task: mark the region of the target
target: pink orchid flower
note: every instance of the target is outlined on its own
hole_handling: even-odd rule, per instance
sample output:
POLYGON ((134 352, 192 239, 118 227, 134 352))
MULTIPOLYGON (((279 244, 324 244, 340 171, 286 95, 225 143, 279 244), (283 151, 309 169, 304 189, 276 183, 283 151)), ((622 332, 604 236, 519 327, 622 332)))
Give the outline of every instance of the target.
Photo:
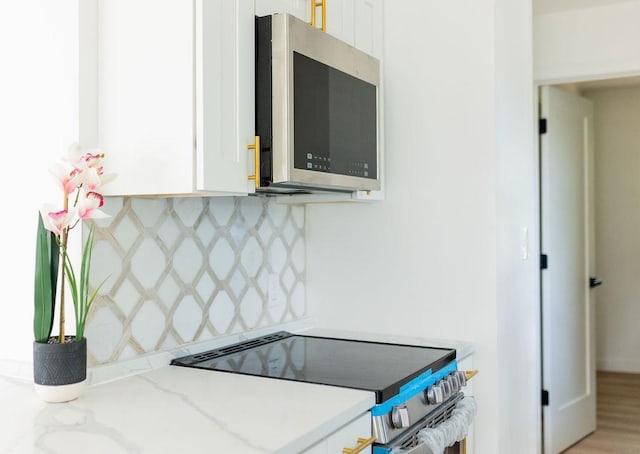
POLYGON ((41 210, 41 215, 43 222, 45 228, 57 235, 62 235, 64 229, 68 227, 74 218, 74 210, 67 210, 53 211, 56 209, 51 205, 45 205, 41 210))
POLYGON ((104 200, 102 195, 96 192, 89 191, 85 194, 81 194, 78 199, 77 205, 76 205, 78 217, 82 219, 96 219, 109 217, 110 216, 97 208, 103 207, 104 200))
MULTIPOLYGON (((104 175, 102 162, 105 155, 96 150, 84 150, 75 142, 69 148, 67 158, 53 166, 51 171, 63 192, 62 210, 53 205, 44 205, 40 211, 43 226, 56 236, 56 242, 59 247, 61 289, 65 289, 68 282, 73 300, 76 318, 76 338, 82 340, 87 313, 92 304, 101 285, 90 295, 87 280, 94 233, 92 225, 82 251, 80 274, 77 277, 70 262, 72 258, 67 250, 70 233, 76 226, 82 226, 82 220, 110 217, 100 209, 104 203, 102 195, 94 190, 108 179, 109 175, 104 175)), ((65 334, 64 317, 60 315, 58 340, 61 344, 65 342, 65 334)), ((59 306, 60 314, 65 314, 65 291, 59 291, 59 306)), ((46 270, 38 270, 36 280, 46 286, 45 280, 41 278, 43 273, 50 281, 51 276, 47 276, 46 270)), ((38 263, 42 264, 46 258, 41 255, 48 253, 40 246, 37 257, 38 263)), ((46 340, 47 332, 45 324, 36 336, 46 340)), ((48 271, 53 271, 50 263, 48 271)), ((39 238, 42 232, 39 225, 39 238)), ((47 299, 45 294, 42 298, 47 299)))
POLYGON ((64 194, 68 195, 75 191, 78 186, 82 183, 80 177, 80 176, 76 170, 62 163, 56 163, 51 167, 50 172, 53 176, 61 189, 63 190, 64 194))
POLYGON ((80 178, 85 189, 89 191, 95 191, 102 183, 100 176, 100 168, 94 167, 89 167, 86 161, 81 161, 78 166, 78 174, 80 178))
POLYGON ((115 178, 115 174, 109 174, 105 175, 102 163, 105 155, 97 150, 93 150, 84 154, 80 158, 73 162, 79 180, 86 190, 90 191, 94 191, 115 178))
POLYGON ((77 143, 73 143, 68 150, 68 155, 67 159, 73 166, 77 168, 79 164, 86 160, 86 155, 91 153, 84 149, 77 143))
MULTIPOLYGON (((83 158, 84 164, 89 172, 86 179, 96 183, 96 187, 101 186, 115 179, 115 173, 104 174, 103 162, 105 155, 97 149, 86 153, 83 158)), ((90 188, 90 190, 94 190, 96 188, 90 188)))

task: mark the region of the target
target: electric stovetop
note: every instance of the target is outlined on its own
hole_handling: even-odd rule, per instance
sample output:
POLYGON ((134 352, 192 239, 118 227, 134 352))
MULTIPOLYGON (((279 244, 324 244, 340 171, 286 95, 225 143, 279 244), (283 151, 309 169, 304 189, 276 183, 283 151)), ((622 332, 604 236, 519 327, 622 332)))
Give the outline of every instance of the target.
POLYGON ((282 330, 276 333, 210 351, 174 359, 172 365, 297 381, 365 390, 375 392, 377 404, 383 402, 399 393, 400 387, 430 369, 435 372, 455 359, 455 349, 439 348, 291 334, 282 330))

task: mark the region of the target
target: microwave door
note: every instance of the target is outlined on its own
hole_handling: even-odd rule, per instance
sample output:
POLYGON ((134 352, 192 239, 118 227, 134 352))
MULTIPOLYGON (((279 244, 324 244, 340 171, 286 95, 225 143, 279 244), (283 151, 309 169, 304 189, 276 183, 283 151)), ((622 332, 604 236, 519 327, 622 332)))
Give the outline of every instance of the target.
MULTIPOLYGON (((270 97, 271 128, 262 128, 264 133, 271 134, 271 185, 344 191, 380 189, 378 162, 378 100, 379 64, 377 60, 287 14, 276 14, 263 19, 267 33, 258 25, 258 36, 263 38, 271 31, 271 36, 266 45, 270 46, 270 97)), ((257 67, 264 88, 264 72, 268 69, 264 58, 259 55, 257 67)), ((258 130, 264 114, 257 108, 258 130)), ((265 93, 259 93, 257 98, 266 99, 265 93)))

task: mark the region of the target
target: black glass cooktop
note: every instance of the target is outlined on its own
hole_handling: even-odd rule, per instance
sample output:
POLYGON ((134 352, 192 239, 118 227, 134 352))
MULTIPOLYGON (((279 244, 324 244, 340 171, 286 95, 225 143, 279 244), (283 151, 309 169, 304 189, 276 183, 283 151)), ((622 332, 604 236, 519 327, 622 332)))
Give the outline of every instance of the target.
POLYGON ((375 392, 377 403, 384 402, 398 393, 401 386, 430 369, 435 372, 455 359, 455 349, 448 349, 311 336, 296 335, 284 331, 225 347, 172 360, 173 365, 297 381, 365 390, 375 392))

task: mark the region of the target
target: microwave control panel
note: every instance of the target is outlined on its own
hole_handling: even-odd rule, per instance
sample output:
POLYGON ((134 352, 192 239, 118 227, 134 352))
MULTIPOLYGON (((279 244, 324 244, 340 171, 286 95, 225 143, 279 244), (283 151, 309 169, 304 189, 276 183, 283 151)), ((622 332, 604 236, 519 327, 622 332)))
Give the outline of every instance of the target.
MULTIPOLYGON (((331 157, 322 156, 311 153, 306 153, 306 170, 310 170, 322 172, 332 173, 331 161, 331 157)), ((349 163, 344 170, 346 175, 368 178, 370 178, 369 163, 367 162, 354 161, 349 163)))

